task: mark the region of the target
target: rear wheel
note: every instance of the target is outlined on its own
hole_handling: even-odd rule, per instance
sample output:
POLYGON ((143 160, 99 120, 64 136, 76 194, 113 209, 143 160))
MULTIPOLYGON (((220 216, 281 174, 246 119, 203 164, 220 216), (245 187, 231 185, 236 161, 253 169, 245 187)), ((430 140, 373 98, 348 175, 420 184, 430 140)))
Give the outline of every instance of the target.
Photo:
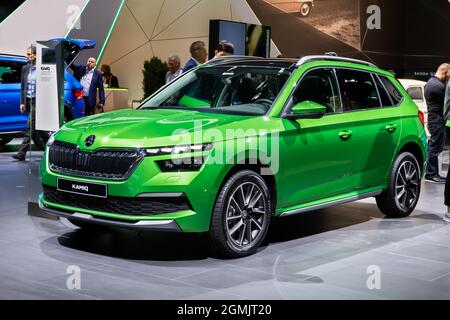
POLYGON ((392 170, 389 182, 388 189, 375 199, 379 208, 385 215, 393 217, 405 217, 411 214, 415 208, 419 199, 421 178, 420 168, 417 160, 414 155, 408 152, 404 152, 399 155, 395 161, 392 170))
POLYGON ((247 170, 243 170, 233 175, 225 184, 220 191, 213 212, 209 235, 211 247, 213 251, 221 256, 231 258, 237 258, 246 256, 254 253, 261 244, 265 237, 269 226, 271 215, 271 209, 270 194, 267 186, 263 178, 253 171, 247 170))
POLYGON ((0 137, 0 146, 1 146, 5 145, 11 141, 12 141, 13 138, 5 137, 0 137))
POLYGON ((302 3, 300 9, 300 13, 302 17, 305 17, 309 15, 311 8, 309 3, 302 3))

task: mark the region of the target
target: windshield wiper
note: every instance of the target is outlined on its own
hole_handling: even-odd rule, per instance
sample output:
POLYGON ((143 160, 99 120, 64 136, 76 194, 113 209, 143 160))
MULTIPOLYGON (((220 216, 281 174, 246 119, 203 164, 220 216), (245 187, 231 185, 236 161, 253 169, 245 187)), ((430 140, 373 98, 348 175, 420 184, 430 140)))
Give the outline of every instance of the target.
POLYGON ((185 110, 191 110, 196 111, 196 108, 185 107, 181 106, 149 106, 147 107, 143 107, 139 109, 144 110, 149 110, 164 109, 168 109, 185 110))

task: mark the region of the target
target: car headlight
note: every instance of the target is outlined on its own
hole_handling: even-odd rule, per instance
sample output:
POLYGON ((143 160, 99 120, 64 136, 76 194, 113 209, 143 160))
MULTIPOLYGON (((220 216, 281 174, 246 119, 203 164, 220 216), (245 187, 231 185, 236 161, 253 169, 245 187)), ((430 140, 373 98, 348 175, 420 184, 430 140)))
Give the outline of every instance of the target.
POLYGON ((206 144, 183 145, 171 146, 167 147, 151 148, 145 149, 145 155, 148 156, 172 155, 178 155, 191 153, 204 151, 208 151, 212 149, 212 144, 210 143, 204 143, 206 144))
POLYGON ((47 142, 47 146, 51 146, 54 142, 55 140, 55 136, 56 132, 52 134, 51 135, 48 140, 47 142))

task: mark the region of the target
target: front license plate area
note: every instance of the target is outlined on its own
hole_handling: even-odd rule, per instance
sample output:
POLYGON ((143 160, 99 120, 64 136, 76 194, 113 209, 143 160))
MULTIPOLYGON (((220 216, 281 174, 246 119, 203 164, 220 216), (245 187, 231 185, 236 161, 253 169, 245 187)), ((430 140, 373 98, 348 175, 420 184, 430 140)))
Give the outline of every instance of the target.
POLYGON ((90 183, 84 182, 65 179, 57 178, 57 190, 59 191, 88 196, 92 197, 103 198, 107 198, 107 184, 90 183))

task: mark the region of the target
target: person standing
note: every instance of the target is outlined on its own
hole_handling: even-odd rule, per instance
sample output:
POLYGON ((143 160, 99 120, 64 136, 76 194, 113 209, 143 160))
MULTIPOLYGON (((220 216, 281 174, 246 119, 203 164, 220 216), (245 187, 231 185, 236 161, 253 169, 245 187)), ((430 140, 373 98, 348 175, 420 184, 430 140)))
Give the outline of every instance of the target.
POLYGON ((118 78, 112 74, 110 66, 106 64, 103 64, 100 69, 100 70, 103 75, 104 83, 104 87, 109 88, 119 88, 119 85, 118 78))
POLYGON ((207 59, 207 55, 208 55, 205 43, 202 41, 196 41, 191 44, 190 49, 191 57, 186 64, 183 69, 183 72, 186 72, 191 69, 197 66, 197 65, 205 63, 207 59))
POLYGON ((26 55, 28 62, 22 69, 21 76, 20 105, 20 111, 22 114, 26 112, 28 113, 28 118, 26 131, 21 145, 17 153, 12 157, 19 161, 24 161, 26 154, 29 149, 32 135, 35 133, 35 119, 36 111, 35 113, 36 91, 36 47, 33 45, 27 49, 26 55))
POLYGON ((173 55, 168 58, 168 67, 169 71, 166 73, 165 82, 166 84, 170 82, 182 74, 183 70, 182 68, 181 70, 181 65, 179 56, 175 55, 173 55))
POLYGON ((225 40, 221 40, 223 41, 220 41, 216 49, 215 50, 215 57, 220 57, 224 56, 233 55, 234 53, 234 46, 232 43, 225 40))
POLYGON ((80 82, 83 87, 83 97, 85 105, 85 115, 87 116, 95 114, 95 109, 96 105, 101 111, 105 103, 105 95, 103 81, 103 77, 101 72, 95 69, 96 63, 96 59, 92 57, 87 60, 86 66, 80 65, 72 65, 71 67, 74 72, 74 77, 80 82), (97 90, 99 97, 99 103, 97 106, 97 90))
POLYGON ((443 151, 445 126, 444 113, 444 102, 446 83, 449 65, 446 63, 440 65, 435 75, 431 77, 425 86, 425 90, 424 93, 428 111, 428 120, 427 124, 430 135, 428 142, 428 155, 427 166, 425 176, 425 182, 444 183, 445 179, 439 175, 438 155, 443 151))
MULTIPOLYGON (((444 215, 443 220, 450 223, 450 167, 449 169, 446 178, 444 196, 445 197, 444 202, 447 207, 447 212, 444 213, 444 215)), ((444 106, 445 120, 450 120, 450 67, 447 73, 447 82, 445 94, 444 106)))

